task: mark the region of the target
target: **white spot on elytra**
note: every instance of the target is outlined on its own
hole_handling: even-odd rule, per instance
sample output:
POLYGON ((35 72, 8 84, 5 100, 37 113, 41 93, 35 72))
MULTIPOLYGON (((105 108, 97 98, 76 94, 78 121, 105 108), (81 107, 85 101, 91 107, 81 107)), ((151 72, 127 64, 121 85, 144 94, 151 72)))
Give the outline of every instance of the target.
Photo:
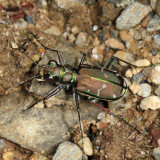
POLYGON ((105 84, 103 84, 102 88, 98 89, 97 97, 98 96, 100 96, 100 91, 105 88, 106 88, 107 85, 105 84))
POLYGON ((90 92, 90 89, 88 89, 87 92, 90 92))
POLYGON ((114 93, 113 96, 113 98, 116 98, 117 97, 114 93))

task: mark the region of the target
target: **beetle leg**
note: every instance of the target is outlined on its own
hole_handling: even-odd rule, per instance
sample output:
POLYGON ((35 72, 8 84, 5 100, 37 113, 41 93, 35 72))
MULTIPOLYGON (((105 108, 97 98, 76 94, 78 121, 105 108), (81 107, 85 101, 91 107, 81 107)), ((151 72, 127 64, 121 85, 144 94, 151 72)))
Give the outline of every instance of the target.
MULTIPOLYGON (((136 68, 138 68, 138 66, 132 64, 118 58, 119 57, 112 56, 111 59, 104 64, 103 68, 107 68, 108 69, 114 60, 115 59, 116 59, 127 64, 132 66, 136 68)), ((142 66, 142 68, 143 68, 143 67, 142 66)))
POLYGON ((101 106, 96 103, 92 102, 94 101, 88 101, 91 103, 100 108, 111 115, 118 118, 120 121, 129 126, 135 130, 139 133, 141 133, 138 129, 134 127, 130 124, 123 118, 113 113, 105 108, 101 106))
POLYGON ((58 93, 61 89, 65 87, 64 85, 60 84, 60 85, 56 87, 50 91, 41 99, 37 101, 32 105, 28 108, 21 111, 23 112, 30 109, 36 105, 38 103, 49 98, 54 95, 58 93))
POLYGON ((58 58, 60 65, 64 66, 65 64, 62 56, 60 52, 54 49, 49 48, 43 45, 31 31, 31 34, 42 47, 46 50, 53 51, 57 53, 58 58))
POLYGON ((65 86, 61 84, 59 85, 50 91, 44 96, 43 100, 45 100, 51 97, 56 94, 63 88, 65 88, 65 86))
POLYGON ((15 84, 7 88, 5 92, 7 93, 9 89, 10 89, 22 84, 35 78, 42 77, 39 75, 35 75, 37 76, 33 76, 28 79, 25 80, 15 84))
POLYGON ((75 92, 74 94, 75 98, 76 108, 77 108, 78 116, 80 127, 81 134, 82 138, 82 151, 84 154, 84 148, 83 135, 83 125, 81 121, 80 110, 79 103, 80 105, 80 99, 79 95, 75 92))
POLYGON ((86 58, 86 54, 84 52, 81 59, 81 60, 78 66, 78 70, 84 62, 86 58))

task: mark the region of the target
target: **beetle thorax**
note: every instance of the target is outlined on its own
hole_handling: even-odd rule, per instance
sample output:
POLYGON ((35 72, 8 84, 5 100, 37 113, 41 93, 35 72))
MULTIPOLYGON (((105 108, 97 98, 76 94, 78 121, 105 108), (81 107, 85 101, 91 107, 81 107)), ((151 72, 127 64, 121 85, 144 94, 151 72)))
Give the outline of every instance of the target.
POLYGON ((45 74, 48 75, 47 80, 49 79, 49 81, 52 81, 53 79, 53 82, 58 81, 61 83, 70 84, 75 82, 76 80, 76 78, 78 74, 74 71, 70 70, 70 69, 63 66, 58 66, 54 68, 48 68, 48 66, 45 70, 45 74))

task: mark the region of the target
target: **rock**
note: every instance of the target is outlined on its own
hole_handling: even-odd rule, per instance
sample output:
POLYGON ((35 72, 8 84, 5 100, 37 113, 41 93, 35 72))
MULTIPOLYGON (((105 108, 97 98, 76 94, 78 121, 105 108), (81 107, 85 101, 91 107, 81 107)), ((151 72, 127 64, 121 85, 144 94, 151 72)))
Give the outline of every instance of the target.
POLYGON ((55 154, 52 158, 52 160, 63 160, 61 159, 68 160, 82 160, 82 152, 80 148, 76 145, 68 141, 66 141, 64 142, 59 145, 55 154))
POLYGON ((5 141, 2 139, 0 139, 0 150, 4 148, 6 145, 5 141))
POLYGON ((121 15, 117 18, 116 23, 116 25, 117 29, 121 30, 125 30, 135 26, 135 25, 139 24, 144 17, 148 14, 151 9, 148 7, 140 3, 136 2, 135 2, 131 4, 121 13, 121 15))
POLYGON ((155 110, 160 108, 160 98, 157 96, 150 96, 145 98, 141 101, 140 106, 140 107, 143 111, 144 110, 150 109, 155 110))
POLYGON ((154 37, 154 41, 159 45, 160 45, 160 35, 155 35, 154 37))
POLYGON ((133 94, 135 94, 140 91, 140 85, 139 85, 134 82, 131 86, 130 84, 130 87, 129 87, 133 94))
POLYGON ((101 119, 105 118, 105 114, 106 113, 102 112, 98 114, 97 119, 99 120, 103 120, 101 119))
POLYGON ((149 22, 147 26, 147 31, 151 31, 150 32, 156 31, 160 29, 160 16, 155 15, 149 22))
POLYGON ((160 85, 160 66, 155 66, 157 67, 153 68, 148 78, 148 81, 152 81, 150 82, 157 84, 155 85, 160 85))
POLYGON ((118 39, 118 30, 112 29, 111 28, 110 33, 111 37, 116 39, 117 37, 118 39))
MULTIPOLYGON (((84 153, 89 156, 92 156, 93 154, 93 147, 91 142, 89 138, 88 137, 84 137, 83 140, 84 146, 83 144, 84 149, 84 153)), ((78 142, 79 146, 81 146, 82 149, 82 139, 78 142)))
POLYGON ((150 3, 153 10, 154 10, 156 6, 157 0, 150 0, 150 3))
POLYGON ((11 43, 12 48, 17 49, 18 47, 18 45, 16 43, 12 42, 11 43))
POLYGON ((132 79, 132 80, 138 84, 142 81, 144 77, 143 73, 140 72, 140 73, 134 75, 132 79))
POLYGON ((154 148, 153 151, 153 155, 155 159, 156 160, 160 160, 160 147, 156 147, 158 148, 154 148))
POLYGON ((92 49, 91 59, 92 57, 93 61, 98 61, 102 62, 103 58, 103 54, 99 54, 99 48, 100 47, 96 46, 92 49))
POLYGON ((157 95, 158 96, 160 97, 160 86, 158 86, 158 88, 154 91, 157 95))
POLYGON ((150 62, 146 59, 140 59, 135 61, 132 63, 132 64, 138 67, 142 67, 143 68, 134 68, 132 69, 132 73, 133 75, 137 74, 143 70, 144 68, 143 67, 145 66, 149 66, 150 64, 150 62))
POLYGON ((97 31, 98 30, 98 26, 96 25, 95 25, 92 27, 93 31, 97 31))
POLYGON ((51 34, 58 36, 60 36, 62 34, 60 30, 57 26, 53 25, 51 26, 53 27, 51 27, 46 30, 44 30, 44 33, 51 34))
POLYGON ((34 152, 34 155, 33 153, 29 160, 50 160, 48 158, 36 152, 34 152))
POLYGON ((76 25, 71 28, 71 32, 75 35, 79 33, 79 29, 77 25, 76 25))
POLYGON ((4 160, 14 160, 14 152, 8 152, 10 151, 3 153, 2 157, 3 159, 4 160))
POLYGON ((76 39, 74 35, 75 34, 70 34, 69 33, 68 38, 70 42, 74 42, 76 39))
POLYGON ((106 40, 105 43, 107 47, 110 47, 114 49, 123 49, 126 47, 122 44, 124 43, 122 43, 116 39, 114 38, 110 38, 106 40))
POLYGON ((77 46, 81 46, 85 45, 86 41, 86 37, 87 39, 86 34, 87 33, 81 32, 78 34, 76 41, 75 42, 76 47, 77 46))
POLYGON ((86 1, 87 0, 54 0, 54 4, 55 2, 58 6, 58 7, 67 9, 79 6, 81 6, 85 5, 86 1))
POLYGON ((114 21, 116 19, 120 12, 121 8, 116 7, 112 4, 110 3, 103 3, 102 10, 102 16, 104 20, 104 21, 108 21, 109 20, 110 21, 114 21))
MULTIPOLYGON (((117 51, 114 55, 114 56, 119 58, 120 59, 125 61, 129 63, 131 63, 135 61, 135 57, 131 52, 123 51, 117 51)), ((120 63, 122 66, 126 66, 129 65, 125 63, 120 61, 120 63)))
POLYGON ((140 89, 137 94, 140 96, 144 97, 148 97, 150 95, 151 91, 151 86, 149 84, 145 83, 141 84, 140 85, 140 89))
POLYGON ((157 1, 157 2, 155 6, 155 11, 159 17, 160 15, 160 1, 158 0, 157 1))
POLYGON ((131 78, 133 76, 132 71, 131 69, 128 69, 125 74, 125 76, 131 78))
POLYGON ((131 35, 128 31, 124 30, 121 30, 123 31, 119 31, 119 35, 121 39, 125 42, 126 41, 132 42, 133 40, 133 38, 132 33, 131 35))
POLYGON ((124 8, 128 6, 135 1, 133 0, 120 0, 122 1, 117 1, 116 4, 117 7, 121 7, 124 8))

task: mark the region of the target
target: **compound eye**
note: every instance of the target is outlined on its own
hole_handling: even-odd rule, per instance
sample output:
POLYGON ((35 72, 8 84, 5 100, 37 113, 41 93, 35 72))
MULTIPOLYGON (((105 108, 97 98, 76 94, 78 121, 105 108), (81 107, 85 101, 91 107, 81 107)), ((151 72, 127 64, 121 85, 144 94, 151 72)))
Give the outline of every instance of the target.
POLYGON ((53 60, 48 63, 49 68, 55 68, 57 65, 56 61, 53 61, 53 60))

